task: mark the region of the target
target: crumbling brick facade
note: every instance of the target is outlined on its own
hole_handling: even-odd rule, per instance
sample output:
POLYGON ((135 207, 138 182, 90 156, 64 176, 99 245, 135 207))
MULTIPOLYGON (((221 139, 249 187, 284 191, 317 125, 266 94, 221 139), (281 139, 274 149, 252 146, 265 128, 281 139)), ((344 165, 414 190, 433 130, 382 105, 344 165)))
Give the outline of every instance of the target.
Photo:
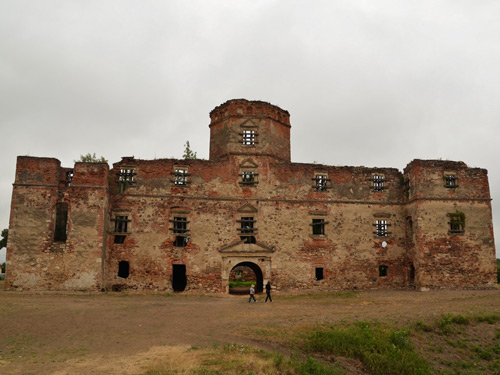
POLYGON ((230 273, 236 267, 246 267, 254 273, 258 291, 268 279, 280 290, 306 290, 321 291, 376 288, 486 288, 495 285, 496 273, 491 203, 486 169, 469 168, 462 162, 427 160, 414 160, 401 172, 393 168, 341 167, 316 164, 292 163, 290 159, 290 124, 288 112, 268 103, 241 99, 227 101, 210 113, 210 160, 189 160, 167 159, 143 160, 125 157, 110 170, 106 163, 76 163, 74 168, 62 168, 58 159, 19 156, 13 191, 7 255, 6 289, 15 290, 146 290, 227 292, 230 273))

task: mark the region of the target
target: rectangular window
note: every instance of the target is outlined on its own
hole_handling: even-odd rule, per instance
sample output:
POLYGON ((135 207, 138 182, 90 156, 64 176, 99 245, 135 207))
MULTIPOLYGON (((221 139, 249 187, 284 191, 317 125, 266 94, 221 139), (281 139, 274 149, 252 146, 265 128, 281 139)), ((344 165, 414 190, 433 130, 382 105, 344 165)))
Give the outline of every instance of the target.
POLYGON ((376 232, 373 232, 379 237, 387 237, 390 232, 388 231, 388 227, 390 224, 385 220, 376 220, 375 224, 374 224, 376 228, 376 232))
POLYGON ((465 223, 465 214, 461 212, 456 212, 458 213, 451 213, 447 215, 451 218, 449 223, 450 227, 449 232, 452 233, 464 233, 465 223))
POLYGON ((125 240, 126 236, 128 232, 128 222, 131 222, 128 218, 128 216, 122 215, 117 215, 114 219, 115 224, 114 231, 115 232, 114 241, 115 244, 123 244, 125 240))
POLYGON ((379 277, 386 277, 387 275, 388 270, 388 266, 384 265, 379 265, 379 277))
POLYGON ((177 186, 186 186, 188 182, 188 173, 187 169, 183 169, 177 168, 179 169, 175 169, 174 174, 174 184, 177 186))
POLYGON ((314 187, 316 190, 317 191, 326 191, 328 187, 328 183, 329 179, 328 179, 326 174, 316 174, 314 178, 313 177, 314 183, 314 187))
POLYGON ((325 225, 326 223, 324 219, 312 219, 312 225, 311 223, 312 229, 312 234, 315 235, 324 235, 325 233, 325 225))
POLYGON ((383 191, 384 189, 384 185, 385 179, 384 175, 374 175, 372 176, 373 186, 373 190, 376 191, 383 191))
POLYGON ((120 193, 123 193, 131 184, 135 183, 135 177, 136 173, 135 173, 134 169, 125 167, 123 167, 119 169, 118 181, 120 193))
POLYGON ((449 173, 451 174, 446 174, 444 175, 445 187, 447 188, 451 188, 451 189, 459 187, 458 186, 458 179, 455 174, 453 174, 449 173))
POLYGON ((321 267, 319 267, 315 269, 315 277, 317 281, 318 279, 318 281, 323 279, 324 277, 323 272, 323 268, 321 267))
POLYGON ((244 184, 252 185, 253 184, 256 182, 256 173, 252 171, 245 171, 240 174, 241 178, 241 183, 244 184))
POLYGON ((66 186, 70 186, 73 179, 74 173, 74 171, 73 170, 70 170, 66 171, 66 177, 65 182, 66 186))
POLYGON ((241 220, 239 220, 240 224, 240 238, 246 242, 244 243, 256 243, 255 235, 256 233, 256 229, 254 225, 256 221, 255 221, 253 217, 241 217, 241 220))
POLYGON ((242 144, 246 146, 251 146, 255 145, 255 138, 256 134, 255 130, 243 130, 242 137, 242 144))
POLYGON ((68 207, 68 203, 56 203, 56 216, 55 225, 54 238, 54 242, 66 242, 67 236, 67 229, 68 207))
POLYGON ((173 220, 173 226, 172 230, 176 237, 175 236, 174 246, 180 247, 184 247, 187 245, 189 237, 189 231, 187 227, 188 222, 186 217, 182 217, 176 216, 173 220))

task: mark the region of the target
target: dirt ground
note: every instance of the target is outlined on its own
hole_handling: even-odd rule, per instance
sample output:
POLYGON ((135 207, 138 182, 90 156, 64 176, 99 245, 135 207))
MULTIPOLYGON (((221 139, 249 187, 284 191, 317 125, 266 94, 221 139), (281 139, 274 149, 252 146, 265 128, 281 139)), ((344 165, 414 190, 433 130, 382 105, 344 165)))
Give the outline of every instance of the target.
POLYGON ((148 362, 162 356, 169 356, 174 363, 190 347, 209 347, 215 343, 240 343, 271 350, 281 350, 272 344, 272 340, 258 339, 253 333, 261 329, 360 320, 389 321, 396 324, 433 319, 447 313, 460 314, 500 311, 500 289, 475 291, 365 291, 334 296, 328 295, 307 295, 297 296, 274 294, 272 303, 264 303, 265 294, 257 296, 258 302, 249 304, 247 296, 224 295, 152 294, 107 293, 93 294, 31 294, 0 291, 0 374, 139 374, 148 362))

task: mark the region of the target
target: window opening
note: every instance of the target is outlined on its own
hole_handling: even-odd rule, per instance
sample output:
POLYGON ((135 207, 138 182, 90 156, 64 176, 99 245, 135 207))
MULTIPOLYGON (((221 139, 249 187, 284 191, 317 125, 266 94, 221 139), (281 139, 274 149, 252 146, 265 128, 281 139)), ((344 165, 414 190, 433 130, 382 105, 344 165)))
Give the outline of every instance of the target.
POLYGON ((127 216, 121 215, 119 216, 115 216, 114 221, 115 221, 115 225, 114 232, 115 232, 114 241, 115 244, 123 244, 125 240, 126 236, 125 234, 128 233, 128 222, 130 221, 127 216), (120 233, 121 234, 116 234, 116 233, 120 233))
POLYGON ((388 272, 388 266, 384 265, 379 265, 379 276, 382 277, 386 277, 388 272))
POLYGON ((255 179, 256 173, 252 171, 245 171, 240 174, 240 175, 242 179, 241 182, 243 184, 253 184, 255 183, 255 179))
POLYGON ((445 174, 444 178, 445 182, 445 187, 448 188, 457 188, 458 186, 458 178, 453 174, 445 174))
POLYGON ((253 243, 256 243, 255 235, 256 231, 256 227, 255 229, 254 224, 256 222, 253 217, 242 217, 239 221, 241 225, 240 230, 240 239, 246 241, 244 242, 249 244, 253 243))
POLYGON ((385 220, 376 220, 375 224, 374 224, 376 228, 376 232, 374 232, 377 236, 382 237, 387 237, 390 232, 388 231, 388 227, 390 224, 385 220))
POLYGON ((326 223, 324 219, 312 219, 312 225, 311 223, 312 229, 312 234, 315 235, 324 235, 325 233, 325 225, 326 223))
POLYGON ((187 265, 181 264, 175 264, 171 267, 173 267, 172 274, 172 286, 173 290, 177 292, 181 292, 184 291, 187 285, 186 266, 187 265))
POLYGON ((187 245, 189 237, 189 232, 187 228, 187 226, 188 222, 186 217, 173 217, 175 218, 171 221, 173 222, 173 226, 172 230, 175 235, 176 235, 174 243, 174 246, 180 247, 184 247, 187 245))
POLYGON ((243 130, 242 144, 246 146, 251 146, 255 145, 255 138, 256 134, 255 130, 243 130))
POLYGON ((384 189, 384 185, 385 179, 384 175, 373 175, 372 179, 373 183, 373 190, 376 191, 383 191, 384 189))
POLYGON ((447 215, 450 217, 449 226, 450 224, 450 233, 462 233, 464 232, 465 224, 465 214, 461 212, 456 212, 458 213, 451 213, 447 215))
POLYGON ((120 193, 123 193, 131 184, 135 183, 135 177, 136 173, 135 173, 134 169, 128 168, 120 168, 118 179, 120 193))
POLYGON ((186 169, 175 169, 174 174, 175 178, 174 179, 174 184, 177 186, 186 186, 188 182, 188 174, 186 169))
POLYGON ((129 276, 129 262, 127 261, 120 261, 118 265, 118 277, 124 278, 128 278, 129 276))
POLYGON ((67 172, 66 170, 66 175, 65 182, 66 186, 70 186, 73 178, 74 176, 74 171, 72 170, 68 170, 67 172))
POLYGON ((323 272, 323 268, 321 267, 319 267, 315 269, 315 277, 317 281, 318 279, 318 281, 323 279, 324 277, 323 272))
POLYGON ((314 182, 314 186, 317 192, 318 191, 326 191, 328 187, 328 181, 330 181, 325 174, 316 174, 314 178, 313 177, 314 182))
POLYGON ((66 242, 67 236, 67 228, 68 208, 68 204, 60 202, 56 204, 56 216, 55 223, 54 238, 54 242, 66 242))

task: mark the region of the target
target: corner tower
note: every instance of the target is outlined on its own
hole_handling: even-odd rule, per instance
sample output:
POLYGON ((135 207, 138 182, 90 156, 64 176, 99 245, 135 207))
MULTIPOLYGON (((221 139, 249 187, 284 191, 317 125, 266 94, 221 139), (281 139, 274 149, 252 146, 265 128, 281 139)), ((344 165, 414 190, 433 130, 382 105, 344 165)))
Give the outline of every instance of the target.
POLYGON ((270 156, 285 161, 290 161, 290 116, 288 112, 272 104, 260 101, 251 101, 243 99, 230 100, 210 111, 210 160, 218 160, 226 158, 230 155, 241 155, 270 156))

